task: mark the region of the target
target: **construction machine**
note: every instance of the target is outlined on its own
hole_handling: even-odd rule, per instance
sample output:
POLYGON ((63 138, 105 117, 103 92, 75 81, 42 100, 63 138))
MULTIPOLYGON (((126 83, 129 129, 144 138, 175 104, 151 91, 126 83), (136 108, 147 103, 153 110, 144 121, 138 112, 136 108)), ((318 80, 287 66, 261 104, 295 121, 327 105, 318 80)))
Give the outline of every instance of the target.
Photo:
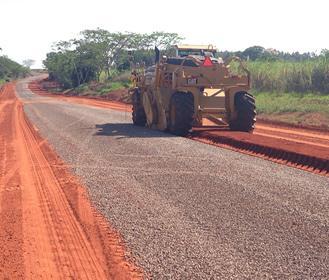
POLYGON ((231 130, 252 132, 256 120, 255 99, 249 92, 250 88, 250 73, 238 57, 233 57, 224 62, 221 58, 216 58, 216 48, 212 46, 178 45, 175 48, 176 55, 172 57, 160 56, 160 51, 156 48, 155 65, 147 68, 135 65, 132 70, 132 76, 133 86, 131 90, 132 94, 133 107, 132 118, 135 125, 155 128, 163 131, 167 130, 176 135, 185 136, 195 126, 202 126, 206 118, 216 125, 227 125, 231 130), (230 70, 231 61, 237 61, 242 74, 233 74, 230 70))

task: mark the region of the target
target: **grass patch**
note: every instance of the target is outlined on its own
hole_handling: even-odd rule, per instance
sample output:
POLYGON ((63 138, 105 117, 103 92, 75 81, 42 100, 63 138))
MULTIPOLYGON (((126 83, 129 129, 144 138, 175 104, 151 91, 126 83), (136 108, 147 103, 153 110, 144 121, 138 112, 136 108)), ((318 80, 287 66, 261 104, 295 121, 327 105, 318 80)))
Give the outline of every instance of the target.
POLYGON ((123 82, 112 82, 110 85, 110 91, 112 91, 122 89, 129 87, 130 86, 123 82))
POLYGON ((257 111, 260 113, 270 114, 277 113, 302 112, 300 113, 324 113, 329 115, 329 95, 319 95, 311 93, 306 94, 294 93, 253 93, 256 99, 256 103, 257 111))
POLYGON ((80 85, 80 86, 75 88, 73 91, 79 95, 89 95, 98 96, 105 95, 114 91, 128 88, 130 87, 130 83, 126 81, 113 81, 109 82, 103 83, 96 82, 88 83, 80 85))
POLYGON ((323 95, 311 93, 304 94, 298 93, 270 93, 263 92, 259 93, 255 93, 257 111, 259 119, 264 119, 283 122, 289 124, 294 124, 319 127, 329 128, 329 95, 323 95))
POLYGON ((88 84, 82 84, 74 89, 76 90, 75 91, 79 93, 82 93, 89 90, 89 88, 88 84))
POLYGON ((124 82, 111 82, 107 83, 98 88, 97 90, 101 95, 109 93, 113 91, 118 90, 125 89, 129 87, 129 84, 124 82))

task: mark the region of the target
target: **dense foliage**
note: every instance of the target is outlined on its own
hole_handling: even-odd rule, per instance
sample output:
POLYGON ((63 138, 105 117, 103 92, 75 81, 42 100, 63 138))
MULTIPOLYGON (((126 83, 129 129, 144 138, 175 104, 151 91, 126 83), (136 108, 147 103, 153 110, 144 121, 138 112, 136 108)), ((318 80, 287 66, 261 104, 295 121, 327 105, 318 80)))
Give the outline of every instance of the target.
POLYGON ((0 56, 0 81, 2 81, 14 79, 25 76, 28 72, 28 69, 24 67, 12 60, 5 56, 0 56))
POLYGON ((218 54, 225 59, 231 56, 238 56, 247 61, 247 66, 251 73, 253 84, 253 89, 260 92, 297 92, 301 93, 310 92, 315 92, 329 94, 329 50, 324 50, 318 55, 311 53, 285 53, 270 49, 269 51, 259 46, 255 46, 246 49, 242 52, 222 52, 218 54))
POLYGON ((51 79, 55 79, 62 84, 64 88, 76 87, 92 80, 99 80, 102 74, 106 74, 108 79, 116 73, 130 68, 130 61, 152 63, 154 54, 151 50, 155 45, 162 49, 166 49, 173 44, 177 43, 181 38, 176 33, 154 32, 150 34, 128 33, 112 33, 106 30, 100 29, 96 30, 86 30, 81 32, 81 38, 58 42, 54 46, 54 52, 48 53, 44 64, 48 70, 51 79))

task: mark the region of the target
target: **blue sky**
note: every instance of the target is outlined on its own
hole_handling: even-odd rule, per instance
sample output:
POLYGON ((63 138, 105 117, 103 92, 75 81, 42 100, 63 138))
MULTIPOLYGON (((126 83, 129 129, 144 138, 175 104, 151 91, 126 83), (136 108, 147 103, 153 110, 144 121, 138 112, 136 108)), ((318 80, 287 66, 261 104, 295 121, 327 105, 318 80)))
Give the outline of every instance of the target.
POLYGON ((0 9, 0 47, 3 49, 2 53, 19 62, 25 59, 30 58, 37 61, 35 66, 39 67, 46 54, 51 48, 51 44, 56 41, 68 39, 77 36, 80 30, 100 27, 112 31, 121 31, 144 32, 161 31, 176 32, 185 38, 185 43, 196 44, 214 44, 221 50, 242 50, 253 45, 260 45, 266 48, 274 48, 285 51, 313 51, 317 52, 325 48, 329 49, 328 22, 329 1, 324 0, 302 1, 288 0, 252 0, 188 1, 168 0, 164 1, 128 0, 88 0, 58 0, 54 1, 46 0, 1 0, 0 9))

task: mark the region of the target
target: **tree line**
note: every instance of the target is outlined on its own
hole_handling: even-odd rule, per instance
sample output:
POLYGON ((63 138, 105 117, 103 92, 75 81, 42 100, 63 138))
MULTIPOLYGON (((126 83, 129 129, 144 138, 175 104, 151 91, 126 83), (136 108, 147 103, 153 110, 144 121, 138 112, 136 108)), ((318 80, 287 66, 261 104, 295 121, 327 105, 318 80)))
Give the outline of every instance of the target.
POLYGON ((181 37, 177 33, 155 32, 148 34, 133 33, 129 32, 124 33, 118 32, 114 33, 103 29, 98 29, 94 30, 85 30, 80 33, 80 37, 66 41, 61 41, 54 44, 52 52, 48 53, 46 58, 43 62, 49 73, 50 79, 54 79, 61 83, 64 88, 76 87, 82 84, 95 80, 99 80, 102 74, 110 78, 117 73, 124 70, 129 69, 131 59, 137 62, 144 62, 147 64, 152 64, 153 54, 152 49, 156 46, 162 49, 166 49, 180 41, 181 37))
POLYGON ((26 76, 26 75, 29 71, 29 69, 8 58, 7 56, 3 55, 4 56, 0 56, 0 82, 3 81, 15 79, 26 76))
POLYGON ((242 51, 222 51, 217 54, 224 59, 233 56, 237 56, 245 60, 252 61, 260 60, 265 61, 287 61, 296 62, 308 60, 318 57, 317 53, 311 52, 302 53, 296 52, 291 53, 287 52, 279 51, 275 49, 266 49, 261 46, 253 46, 249 47, 242 51))
MULTIPOLYGON (((50 78, 58 81, 65 88, 77 87, 82 84, 95 80, 99 81, 101 76, 105 76, 109 80, 119 73, 129 69, 131 61, 144 63, 148 65, 154 64, 154 45, 164 52, 170 53, 171 46, 180 42, 183 38, 176 33, 156 32, 145 34, 127 32, 123 33, 119 32, 114 33, 103 29, 85 30, 81 32, 79 37, 71 40, 58 42, 53 45, 53 50, 47 56, 43 63, 48 70, 50 78)), ((241 51, 234 52, 226 51, 221 51, 217 54, 224 59, 234 55, 246 60, 252 75, 253 89, 258 91, 281 92, 311 92, 329 93, 329 50, 323 50, 320 54, 295 52, 291 53, 279 51, 258 46, 253 46, 241 51)))

